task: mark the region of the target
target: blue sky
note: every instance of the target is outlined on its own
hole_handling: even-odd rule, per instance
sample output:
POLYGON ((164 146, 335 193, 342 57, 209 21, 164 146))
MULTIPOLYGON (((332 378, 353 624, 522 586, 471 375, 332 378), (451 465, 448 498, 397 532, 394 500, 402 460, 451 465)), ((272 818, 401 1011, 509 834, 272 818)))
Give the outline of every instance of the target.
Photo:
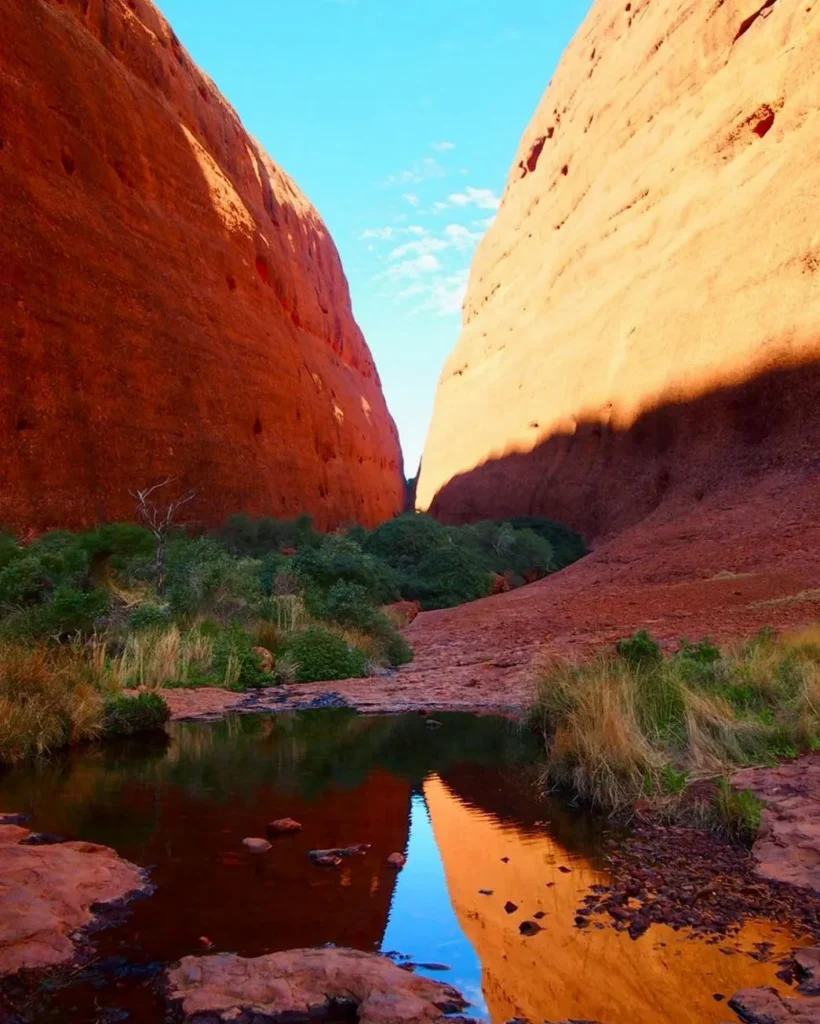
POLYGON ((354 312, 374 355, 390 408, 401 432, 407 475, 415 474, 428 427, 438 375, 459 334, 461 302, 474 246, 491 221, 519 140, 565 47, 590 7, 588 0, 333 0, 157 0, 185 46, 237 110, 247 128, 308 195, 323 216, 340 251, 351 288, 354 312))

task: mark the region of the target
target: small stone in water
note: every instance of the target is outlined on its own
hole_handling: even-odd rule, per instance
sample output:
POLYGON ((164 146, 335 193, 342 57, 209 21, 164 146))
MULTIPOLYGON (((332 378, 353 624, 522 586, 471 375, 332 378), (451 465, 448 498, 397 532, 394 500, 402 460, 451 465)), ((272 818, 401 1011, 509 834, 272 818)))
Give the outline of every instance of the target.
POLYGON ((295 833, 301 831, 303 827, 301 823, 289 817, 286 817, 272 821, 268 824, 267 829, 268 833, 283 835, 295 833))
POLYGON ((267 852, 271 849, 271 845, 267 840, 260 838, 249 837, 242 840, 242 844, 252 853, 259 854, 267 852))
POLYGON ((333 854, 325 854, 311 858, 315 864, 325 867, 335 867, 342 863, 342 858, 333 854))

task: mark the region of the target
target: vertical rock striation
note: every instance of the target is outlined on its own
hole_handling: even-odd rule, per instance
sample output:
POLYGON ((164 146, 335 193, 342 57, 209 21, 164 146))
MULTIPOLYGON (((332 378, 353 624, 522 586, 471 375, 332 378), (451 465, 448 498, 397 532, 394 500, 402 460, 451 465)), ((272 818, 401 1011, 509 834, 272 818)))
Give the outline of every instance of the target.
POLYGON ((198 492, 196 517, 210 524, 237 510, 286 516, 307 510, 325 527, 353 519, 370 525, 400 510, 405 498, 399 443, 369 350, 352 316, 348 288, 336 249, 316 210, 243 128, 235 112, 190 58, 151 0, 7 0, 0 11, 0 206, 3 221, 0 248, 0 521, 17 529, 79 526, 96 520, 132 517, 131 489, 170 476, 198 492))
POLYGON ((774 470, 806 473, 820 442, 820 236, 815 213, 820 190, 820 118, 816 101, 820 72, 816 56, 820 9, 816 0, 596 0, 565 55, 518 148, 496 221, 477 250, 463 313, 463 333, 443 371, 419 480, 417 504, 452 520, 520 513, 552 514, 596 537, 624 528, 663 505, 680 510, 723 488, 737 491, 774 470))

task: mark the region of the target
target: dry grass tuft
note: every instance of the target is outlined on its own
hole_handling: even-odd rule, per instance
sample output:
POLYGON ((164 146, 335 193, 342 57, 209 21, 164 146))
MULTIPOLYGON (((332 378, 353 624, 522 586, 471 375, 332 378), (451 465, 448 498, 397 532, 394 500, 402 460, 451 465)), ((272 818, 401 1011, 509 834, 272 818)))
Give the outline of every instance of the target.
POLYGON ((722 774, 738 766, 791 756, 820 743, 820 630, 816 629, 778 639, 767 632, 725 653, 707 643, 683 644, 676 654, 667 658, 652 649, 653 640, 642 635, 639 658, 607 656, 582 665, 556 664, 544 670, 531 720, 545 735, 547 781, 553 786, 568 789, 584 801, 609 811, 622 811, 639 798, 662 799, 680 791, 688 780, 722 774))
POLYGON ((42 754, 66 745, 96 738, 102 733, 104 720, 104 695, 97 683, 94 666, 86 658, 86 654, 75 647, 54 648, 43 644, 31 647, 15 644, 5 644, 0 647, 0 762, 13 762, 34 754, 42 754))

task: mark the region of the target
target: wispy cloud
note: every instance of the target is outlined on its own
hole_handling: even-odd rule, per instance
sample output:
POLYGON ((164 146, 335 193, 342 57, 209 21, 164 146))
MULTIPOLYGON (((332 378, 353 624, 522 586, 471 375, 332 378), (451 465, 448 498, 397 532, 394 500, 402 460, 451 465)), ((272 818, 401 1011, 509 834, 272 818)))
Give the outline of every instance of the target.
POLYGON ((376 276, 375 280, 399 281, 416 278, 442 270, 442 265, 436 256, 430 253, 425 253, 412 258, 391 264, 386 270, 376 276))
POLYGON ((448 244, 459 250, 465 251, 472 249, 481 237, 481 233, 471 231, 466 226, 454 223, 450 223, 444 230, 444 234, 448 244))
POLYGON ((402 259, 410 255, 414 255, 418 256, 442 251, 448 248, 450 244, 447 240, 430 236, 424 236, 415 241, 405 243, 393 249, 388 256, 388 260, 392 262, 398 259, 402 259))
POLYGON ((425 157, 413 163, 410 167, 388 177, 383 184, 389 186, 401 183, 417 183, 446 176, 446 171, 434 157, 425 157))
POLYGON ((431 148, 436 151, 443 152, 454 150, 456 148, 454 143, 449 141, 431 142, 431 148))
POLYGON ((402 198, 412 206, 414 207, 418 207, 421 201, 417 194, 410 192, 402 194, 402 198))
POLYGON ((361 240, 375 239, 380 240, 388 240, 393 238, 397 232, 393 227, 387 226, 386 227, 370 228, 363 230, 358 237, 361 240))
POLYGON ((450 194, 445 201, 436 202, 433 207, 434 211, 439 212, 452 207, 460 207, 475 206, 480 209, 497 210, 500 204, 500 200, 490 188, 478 188, 471 186, 466 186, 462 192, 450 194))
POLYGON ((429 298, 420 308, 434 312, 437 316, 448 316, 460 313, 468 285, 469 269, 464 268, 451 274, 436 277, 431 283, 429 298))

